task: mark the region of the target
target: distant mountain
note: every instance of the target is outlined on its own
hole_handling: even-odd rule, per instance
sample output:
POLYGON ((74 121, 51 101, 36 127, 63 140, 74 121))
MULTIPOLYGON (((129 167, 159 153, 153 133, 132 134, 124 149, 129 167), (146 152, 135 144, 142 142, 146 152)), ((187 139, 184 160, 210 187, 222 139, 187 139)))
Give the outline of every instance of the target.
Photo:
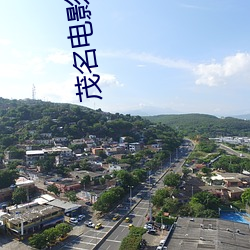
POLYGON ((174 114, 181 113, 177 111, 169 108, 162 108, 151 106, 142 105, 142 106, 136 109, 132 109, 123 111, 120 113, 133 115, 146 116, 152 116, 162 114, 174 114))
POLYGON ((246 114, 242 115, 233 115, 232 117, 245 120, 250 120, 250 114, 246 114))
POLYGON ((226 136, 250 136, 250 121, 235 118, 231 117, 219 118, 215 116, 204 114, 183 114, 179 115, 167 115, 149 116, 143 117, 153 122, 165 124, 169 126, 179 130, 186 135, 204 134, 209 137, 226 136))

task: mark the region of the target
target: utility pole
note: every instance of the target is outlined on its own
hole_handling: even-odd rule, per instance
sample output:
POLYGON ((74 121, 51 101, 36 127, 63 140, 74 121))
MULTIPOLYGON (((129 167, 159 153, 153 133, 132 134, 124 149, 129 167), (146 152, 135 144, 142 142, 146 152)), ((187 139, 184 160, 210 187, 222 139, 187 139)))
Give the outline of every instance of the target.
POLYGON ((151 176, 149 176, 149 221, 152 222, 152 213, 151 198, 151 176))
POLYGON ((130 190, 130 211, 132 207, 132 190, 133 186, 129 186, 130 190))

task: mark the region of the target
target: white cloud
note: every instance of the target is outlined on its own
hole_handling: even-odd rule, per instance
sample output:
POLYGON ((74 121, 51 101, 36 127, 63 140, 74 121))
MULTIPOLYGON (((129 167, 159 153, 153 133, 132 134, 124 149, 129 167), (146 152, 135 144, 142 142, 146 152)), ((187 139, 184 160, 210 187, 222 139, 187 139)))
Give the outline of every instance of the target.
POLYGON ((246 53, 237 53, 236 55, 232 56, 225 57, 221 63, 199 64, 194 67, 193 71, 198 78, 196 81, 196 84, 201 85, 201 84, 211 86, 216 86, 230 82, 233 79, 243 80, 247 75, 247 79, 250 75, 249 73, 250 71, 250 54, 246 53))
POLYGON ((59 51, 55 51, 54 53, 50 54, 47 58, 47 60, 57 64, 66 64, 70 62, 73 62, 73 58, 72 54, 68 53, 69 52, 59 51))
POLYGON ((119 81, 115 75, 111 74, 104 73, 106 74, 100 73, 100 77, 99 84, 97 84, 101 87, 123 87, 124 85, 119 81))

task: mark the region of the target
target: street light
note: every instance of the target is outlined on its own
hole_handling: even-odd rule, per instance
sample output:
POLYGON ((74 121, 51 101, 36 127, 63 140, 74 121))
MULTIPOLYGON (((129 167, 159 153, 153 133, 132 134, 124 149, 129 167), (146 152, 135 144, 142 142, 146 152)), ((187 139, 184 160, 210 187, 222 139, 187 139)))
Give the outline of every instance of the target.
POLYGON ((128 186, 130 189, 130 209, 131 211, 132 203, 132 188, 135 186, 128 186))

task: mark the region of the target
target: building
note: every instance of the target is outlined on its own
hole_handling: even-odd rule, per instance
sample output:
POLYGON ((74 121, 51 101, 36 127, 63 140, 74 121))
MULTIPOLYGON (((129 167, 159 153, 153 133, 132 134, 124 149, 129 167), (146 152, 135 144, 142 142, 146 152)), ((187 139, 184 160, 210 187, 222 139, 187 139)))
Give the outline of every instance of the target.
POLYGON ((142 144, 138 142, 133 142, 135 143, 130 143, 128 144, 128 148, 130 152, 137 152, 141 150, 142 150, 142 144))
POLYGON ((169 236, 166 241, 166 246, 168 250, 192 250, 201 249, 236 250, 250 250, 250 240, 249 242, 250 235, 249 226, 248 224, 240 223, 218 219, 202 218, 186 218, 179 217, 175 225, 169 234, 169 236))
POLYGON ((44 158, 44 151, 42 150, 30 150, 26 151, 26 163, 28 166, 32 166, 33 165, 39 160, 44 158))
POLYGON ((77 190, 81 189, 82 186, 81 185, 79 182, 80 181, 75 181, 70 178, 64 178, 66 179, 62 179, 57 181, 52 184, 55 185, 61 193, 65 193, 65 192, 77 190))
POLYGON ((65 216, 68 217, 73 217, 77 215, 78 214, 82 213, 82 206, 78 204, 76 204, 69 202, 57 199, 54 199, 54 200, 47 203, 49 205, 58 208, 62 209, 65 216))
POLYGON ((33 203, 29 203, 22 205, 17 205, 12 207, 8 207, 4 212, 5 212, 1 217, 7 231, 12 234, 20 238, 21 237, 28 236, 34 233, 51 226, 55 225, 64 221, 64 213, 63 209, 49 205, 40 205, 35 202, 31 202, 33 203))
POLYGON ((122 164, 109 164, 108 170, 110 174, 111 173, 114 171, 126 170, 129 169, 130 165, 131 164, 127 164, 126 163, 122 164))

